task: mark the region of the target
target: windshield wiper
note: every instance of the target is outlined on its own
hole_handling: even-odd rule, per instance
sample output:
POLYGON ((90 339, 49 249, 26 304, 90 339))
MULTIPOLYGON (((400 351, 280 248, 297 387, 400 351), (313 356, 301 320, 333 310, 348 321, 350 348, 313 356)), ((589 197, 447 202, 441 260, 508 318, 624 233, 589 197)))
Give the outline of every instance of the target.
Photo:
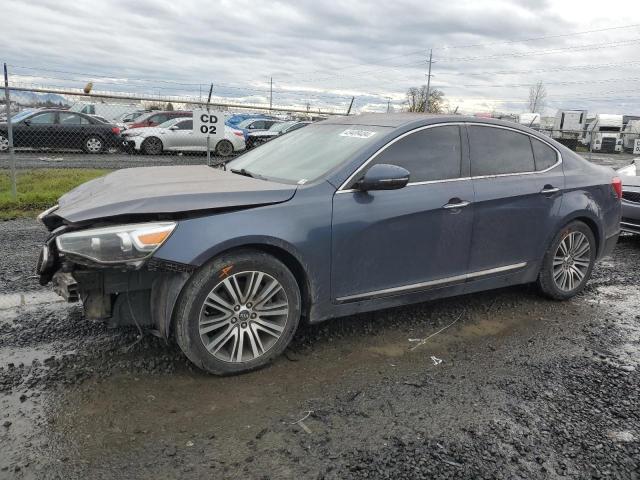
POLYGON ((254 175, 245 169, 243 168, 239 169, 230 169, 231 172, 237 174, 238 174, 249 177, 254 178, 254 175))

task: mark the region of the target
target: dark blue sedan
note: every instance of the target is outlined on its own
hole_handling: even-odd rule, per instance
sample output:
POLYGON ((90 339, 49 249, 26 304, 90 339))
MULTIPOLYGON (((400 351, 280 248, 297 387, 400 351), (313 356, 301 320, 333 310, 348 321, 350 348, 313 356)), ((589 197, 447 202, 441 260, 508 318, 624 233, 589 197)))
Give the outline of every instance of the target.
POLYGON ((52 281, 56 290, 70 301, 83 300, 86 317, 153 328, 161 337, 174 338, 194 364, 216 375, 243 372, 265 365, 285 349, 301 321, 313 323, 345 315, 518 284, 537 283, 543 295, 560 300, 571 298, 583 289, 597 260, 612 251, 620 231, 621 183, 610 168, 593 165, 558 143, 530 129, 509 123, 475 118, 397 114, 376 114, 330 119, 282 136, 228 163, 226 172, 203 166, 157 167, 121 170, 82 185, 60 198, 59 205, 40 215, 51 234, 42 250, 38 267, 43 285, 52 281))

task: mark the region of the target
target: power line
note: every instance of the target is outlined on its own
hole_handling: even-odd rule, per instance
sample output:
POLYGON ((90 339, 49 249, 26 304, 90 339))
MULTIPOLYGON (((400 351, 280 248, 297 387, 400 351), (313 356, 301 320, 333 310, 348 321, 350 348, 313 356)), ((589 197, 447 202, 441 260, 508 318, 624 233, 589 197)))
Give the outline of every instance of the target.
POLYGON ((548 73, 569 70, 586 70, 606 68, 620 67, 640 64, 640 61, 629 61, 629 62, 597 64, 592 64, 569 66, 559 67, 548 69, 507 70, 490 71, 480 72, 439 72, 438 76, 476 76, 499 75, 527 74, 534 73, 548 73))
MULTIPOLYGON (((474 48, 490 46, 523 43, 548 39, 569 37, 600 32, 640 27, 640 23, 620 26, 581 31, 564 34, 559 34, 527 38, 523 39, 516 39, 486 43, 447 46, 447 45, 433 47, 434 49, 439 50, 474 48)), ((385 66, 382 62, 393 59, 424 54, 424 49, 414 51, 383 58, 377 62, 371 62, 355 63, 339 67, 335 67, 331 68, 332 71, 343 70, 370 65, 385 66)), ((294 73, 290 74, 293 76, 324 72, 329 69, 320 69, 311 71, 294 73)))

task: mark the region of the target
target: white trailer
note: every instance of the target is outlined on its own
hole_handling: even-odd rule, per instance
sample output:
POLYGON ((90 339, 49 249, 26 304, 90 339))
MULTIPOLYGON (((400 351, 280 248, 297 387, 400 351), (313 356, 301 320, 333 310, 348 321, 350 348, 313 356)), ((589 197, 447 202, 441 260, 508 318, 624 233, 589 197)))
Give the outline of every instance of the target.
POLYGON ((142 109, 139 104, 92 102, 87 102, 86 101, 74 103, 68 110, 91 115, 97 115, 103 117, 107 120, 113 122, 119 117, 127 113, 131 113, 142 109))
POLYGON ((635 142, 636 139, 640 139, 640 120, 629 120, 622 132, 623 150, 631 152, 634 150, 635 142))
POLYGON ((551 135, 551 137, 560 143, 575 151, 579 141, 582 138, 585 127, 587 114, 587 110, 558 110, 555 117, 551 135))
POLYGON ((598 114, 592 122, 588 125, 583 142, 586 145, 593 151, 614 152, 622 152, 622 137, 621 133, 623 121, 622 115, 608 114, 598 114))

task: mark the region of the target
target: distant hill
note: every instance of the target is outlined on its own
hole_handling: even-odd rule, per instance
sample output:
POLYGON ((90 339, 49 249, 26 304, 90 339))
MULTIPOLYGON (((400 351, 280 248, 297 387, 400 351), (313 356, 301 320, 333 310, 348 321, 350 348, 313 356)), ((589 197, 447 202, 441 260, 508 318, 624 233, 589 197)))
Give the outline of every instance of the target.
MULTIPOLYGON (((41 93, 10 90, 11 101, 26 106, 37 106, 43 104, 54 105, 69 105, 70 103, 66 98, 58 94, 48 93, 41 93)), ((4 100, 4 96, 3 92, 0 96, 4 100)))

